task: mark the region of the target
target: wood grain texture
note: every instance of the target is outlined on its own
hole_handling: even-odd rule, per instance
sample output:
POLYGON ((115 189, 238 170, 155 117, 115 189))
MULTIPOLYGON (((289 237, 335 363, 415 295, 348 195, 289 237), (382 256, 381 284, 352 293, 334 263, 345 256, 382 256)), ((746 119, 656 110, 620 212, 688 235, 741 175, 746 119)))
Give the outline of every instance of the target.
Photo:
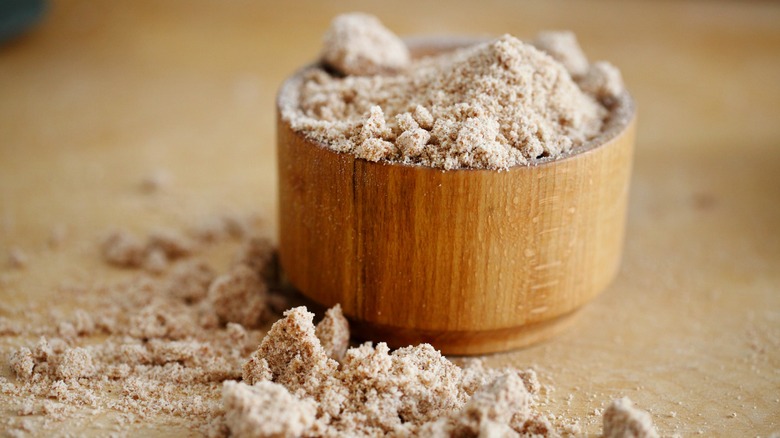
MULTIPOLYGON (((347 154, 338 154, 296 132, 278 115, 280 259, 288 279, 308 297, 327 307, 340 303, 346 315, 362 327, 354 334, 362 339, 381 340, 397 347, 427 341, 447 354, 472 354, 500 351, 538 341, 560 330, 559 322, 601 292, 615 276, 621 257, 634 136, 635 117, 626 118, 623 125, 614 127, 606 142, 568 157, 532 166, 517 166, 504 171, 466 169, 447 171, 425 167, 370 162, 347 154)), ((633 105, 627 96, 618 112, 632 112, 633 105)), ((282 87, 296 86, 294 80, 282 87)))

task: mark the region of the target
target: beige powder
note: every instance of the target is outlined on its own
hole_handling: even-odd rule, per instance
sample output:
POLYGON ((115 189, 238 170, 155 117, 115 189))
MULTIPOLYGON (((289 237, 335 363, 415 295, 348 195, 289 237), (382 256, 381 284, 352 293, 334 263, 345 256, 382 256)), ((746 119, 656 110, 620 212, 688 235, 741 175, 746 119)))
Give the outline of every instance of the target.
MULTIPOLYGON (((339 306, 330 309, 315 327, 312 314, 301 306, 288 311, 261 340, 262 331, 254 329, 275 316, 270 308, 283 307, 286 300, 274 291, 278 274, 273 244, 247 232, 231 264, 222 275, 201 258, 203 246, 192 244, 186 254, 167 248, 171 264, 154 276, 140 269, 135 277, 117 284, 63 285, 60 292, 76 302, 83 297, 90 309, 64 314, 30 314, 29 324, 4 323, 3 334, 41 335, 39 342, 17 348, 7 357, 15 379, 0 378, 0 393, 18 400, 17 415, 1 420, 8 431, 41 434, 59 429, 58 423, 91 424, 94 413, 117 411, 116 431, 150 420, 181 426, 211 436, 442 436, 560 436, 578 432, 569 419, 550 419, 539 404, 541 386, 533 370, 487 369, 479 359, 462 360, 459 367, 426 343, 392 351, 383 343, 348 348, 349 326, 339 306)), ((605 434, 627 430, 655 431, 649 419, 622 404, 604 412, 605 434)), ((159 237, 136 240, 143 251, 159 237)), ((190 241, 177 232, 166 234, 180 236, 173 240, 190 241)), ((216 233, 221 239, 230 233, 216 233)))
POLYGON ((327 310, 323 319, 316 325, 315 334, 320 341, 328 357, 337 360, 341 360, 346 352, 349 342, 350 335, 348 322, 342 312, 339 304, 334 307, 327 310))
MULTIPOLYGON (((605 63, 593 70, 570 32, 541 33, 535 44, 542 50, 508 35, 492 41, 431 57, 414 60, 404 69, 394 74, 333 76, 322 68, 312 67, 281 96, 282 114, 294 129, 338 152, 350 153, 370 161, 387 161, 449 169, 468 168, 502 169, 560 157, 595 140, 602 132, 610 113, 610 107, 623 92, 622 83, 616 69, 605 68, 605 63), (572 73, 587 86, 582 89, 572 77, 572 73)), ((373 17, 351 16, 349 22, 366 21, 362 26, 373 27, 373 17)), ((353 37, 373 47, 372 53, 381 53, 385 46, 373 45, 356 32, 353 37)), ((331 50, 332 38, 326 38, 325 54, 331 50)))
POLYGON ((124 230, 114 230, 105 237, 101 249, 104 261, 115 266, 130 268, 143 267, 152 273, 159 273, 167 268, 169 261, 188 256, 195 250, 195 243, 188 237, 175 231, 161 229, 150 233, 145 242, 129 232, 124 230))
POLYGON ((8 264, 11 268, 18 269, 22 269, 26 268, 29 262, 29 258, 27 254, 19 248, 11 248, 8 253, 8 264))
POLYGON ((544 31, 537 34, 532 43, 536 48, 548 54, 557 61, 562 64, 572 77, 577 77, 585 75, 589 68, 589 62, 581 49, 574 33, 569 31, 544 31))
POLYGON ((226 411, 225 420, 233 436, 238 438, 265 437, 299 437, 309 430, 315 421, 316 407, 312 400, 301 400, 292 395, 281 385, 267 381, 259 382, 253 386, 230 381, 223 386, 223 401, 226 411))
MULTIPOLYGON (((256 436, 413 436, 418 435, 475 436, 485 431, 500 431, 510 435, 555 434, 552 425, 534 410, 535 394, 540 388, 533 371, 484 369, 479 361, 472 361, 462 370, 427 344, 390 351, 384 343, 363 345, 346 351, 340 363, 330 358, 317 333, 333 335, 336 331, 321 327, 332 327, 341 314, 337 308, 331 309, 328 317, 315 328, 312 315, 302 306, 285 312, 285 318, 276 322, 244 368, 244 383, 227 382, 223 391, 228 428, 240 436, 253 429, 256 436), (271 432, 263 424, 270 419, 269 412, 279 416, 271 432), (277 412, 279 405, 268 407, 269 400, 278 399, 284 410, 277 412)), ((323 336, 327 343, 333 344, 333 337, 323 336)))
POLYGON ((404 68, 410 63, 410 55, 406 46, 400 39, 382 25, 376 17, 367 14, 357 13, 339 15, 334 19, 324 37, 324 47, 321 55, 324 63, 340 73, 348 75, 369 75, 394 72, 404 68))
MULTIPOLYGON (((253 326, 260 326, 273 316, 263 300, 279 299, 269 288, 263 273, 270 269, 262 263, 274 263, 273 246, 263 239, 247 234, 235 258, 242 262, 229 269, 228 274, 254 266, 254 280, 245 288, 210 289, 219 275, 200 255, 201 248, 180 232, 153 232, 144 240, 120 231, 112 234, 102 245, 106 263, 133 268, 137 256, 156 246, 171 262, 162 272, 151 276, 141 270, 131 279, 114 284, 97 284, 86 286, 63 285, 59 293, 76 305, 83 298, 85 308, 63 314, 56 311, 56 303, 50 304, 53 314, 31 313, 25 323, 4 322, 3 335, 42 336, 36 345, 14 349, 7 358, 16 380, 0 379, 0 393, 18 400, 20 417, 4 418, 1 427, 10 431, 28 431, 38 434, 55 430, 57 422, 67 420, 74 424, 88 424, 94 413, 116 410, 119 429, 152 417, 165 419, 211 435, 223 435, 225 431, 222 417, 221 382, 241 378, 243 364, 261 340, 261 332, 234 322, 250 320, 253 326), (249 312, 244 306, 218 305, 246 295, 256 301, 249 312), (257 283, 266 294, 253 294, 257 283)), ((220 233, 226 239, 232 233, 220 233)))
POLYGON ((624 397, 613 401, 603 414, 603 432, 604 438, 657 438, 658 434, 653 424, 651 416, 646 412, 634 407, 630 399, 624 397))

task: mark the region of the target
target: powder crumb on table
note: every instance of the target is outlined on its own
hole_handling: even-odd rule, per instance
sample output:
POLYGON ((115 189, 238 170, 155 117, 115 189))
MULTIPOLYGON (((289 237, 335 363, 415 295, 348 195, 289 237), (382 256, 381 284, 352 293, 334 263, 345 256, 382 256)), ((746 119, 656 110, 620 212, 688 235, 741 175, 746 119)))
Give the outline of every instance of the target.
POLYGON ((247 236, 244 240, 239 250, 233 260, 233 265, 243 265, 247 266, 254 271, 259 273, 264 280, 269 282, 277 280, 278 263, 274 246, 269 239, 259 236, 247 236))
POLYGON ((180 258, 190 255, 194 250, 195 244, 183 234, 169 229, 159 229, 150 233, 147 239, 146 250, 148 252, 157 250, 162 252, 167 258, 172 259, 180 258))
POLYGON ((107 263, 121 267, 139 267, 143 262, 145 249, 142 241, 136 236, 124 230, 116 230, 109 233, 104 239, 101 247, 103 258, 107 263))
POLYGON ((625 397, 613 401, 603 414, 603 432, 604 438, 657 438, 658 434, 653 423, 650 414, 635 407, 629 398, 625 397))
POLYGON ((346 75, 335 75, 317 66, 309 68, 281 98, 282 117, 295 130, 337 152, 350 153, 365 160, 394 162, 447 169, 470 168, 505 169, 563 156, 598 139, 611 115, 612 107, 625 93, 619 71, 606 62, 588 63, 572 32, 542 32, 531 45, 509 35, 490 41, 437 55, 413 60, 392 72, 371 72, 365 69, 352 73, 327 55, 353 45, 372 45, 371 53, 376 57, 396 52, 397 43, 373 47, 374 41, 355 29, 381 29, 382 35, 387 32, 375 18, 362 14, 349 14, 335 19, 324 40, 324 63, 346 75), (346 33, 343 26, 354 30, 346 33))
POLYGON ((268 310, 266 303, 268 294, 267 287, 258 272, 245 265, 241 264, 232 268, 229 272, 217 277, 210 285, 207 298, 215 313, 223 323, 234 322, 250 328, 255 328, 261 325, 265 320, 268 310))
POLYGON ((56 224, 50 228, 47 244, 50 249, 56 249, 60 248, 65 241, 68 236, 68 229, 66 225, 62 224, 56 224))
POLYGON ((140 185, 140 190, 145 193, 155 193, 167 189, 171 184, 173 179, 171 173, 162 169, 158 169, 151 172, 142 179, 140 185))
POLYGON ((103 240, 101 250, 104 261, 117 267, 130 268, 142 267, 150 272, 158 274, 165 270, 171 261, 191 255, 195 250, 197 244, 183 234, 172 230, 160 229, 152 232, 148 235, 145 242, 133 234, 125 230, 113 230, 103 240))
MULTIPOLYGON (((225 435, 221 403, 221 382, 240 378, 243 364, 262 338, 260 331, 231 322, 223 323, 208 299, 208 290, 218 274, 201 258, 201 247, 193 246, 184 260, 175 259, 159 274, 150 277, 136 262, 125 262, 145 253, 148 244, 126 232, 120 231, 108 237, 101 249, 108 245, 118 258, 104 257, 106 264, 119 264, 137 271, 131 279, 104 285, 99 278, 94 285, 62 284, 61 293, 71 301, 65 312, 58 311, 58 303, 49 303, 50 314, 24 311, 25 323, 0 318, 0 334, 26 338, 42 336, 36 344, 12 350, 6 358, 15 379, 0 378, 0 396, 22 401, 19 412, 33 417, 11 417, 2 419, 0 424, 11 433, 29 431, 37 435, 58 429, 58 422, 66 421, 75 426, 89 424, 95 412, 112 411, 119 413, 115 427, 120 431, 153 418, 167 418, 171 424, 180 424, 209 435, 225 435), (131 257, 123 253, 128 241, 134 242, 131 257), (86 307, 72 310, 73 305, 86 307)), ((2 311, 18 315, 22 310, 12 306, 3 306, 2 311)), ((259 279, 267 268, 258 262, 256 275, 259 279)), ((148 236, 145 242, 160 241, 159 236, 148 236)))
POLYGON ((210 286, 217 275, 213 268, 206 263, 200 260, 195 260, 191 261, 184 261, 177 264, 171 269, 167 287, 167 291, 171 296, 182 300, 189 303, 196 302, 206 298, 210 286))
MULTIPOLYGON (((377 436, 576 436, 581 431, 575 418, 549 416, 540 400, 542 388, 534 370, 488 369, 477 359, 450 361, 427 343, 391 351, 385 343, 365 344, 349 349, 349 325, 338 305, 330 309, 315 327, 312 315, 302 306, 287 311, 262 339, 258 328, 274 316, 273 309, 287 306, 283 297, 268 290, 279 277, 274 246, 267 240, 246 232, 226 272, 220 274, 201 258, 202 245, 178 246, 174 237, 161 238, 159 232, 142 240, 122 231, 108 237, 109 255, 103 261, 136 269, 136 277, 114 284, 92 286, 62 285, 63 291, 93 307, 62 313, 53 309, 50 315, 27 314, 32 320, 23 325, 0 319, 0 331, 5 335, 40 336, 39 342, 14 349, 6 359, 15 379, 0 378, 0 394, 18 400, 17 414, 2 421, 12 433, 43 433, 56 430, 61 421, 83 426, 92 423, 95 412, 118 412, 113 428, 120 432, 150 420, 183 426, 209 436, 377 436), (156 275, 149 275, 142 265, 135 265, 137 255, 148 255, 150 246, 174 257, 156 275)), ((652 435, 652 421, 620 404, 604 412, 605 436, 625 430, 652 435)), ((425 111, 417 111, 415 118, 425 123, 425 111)))
POLYGON ((8 250, 8 264, 11 268, 16 269, 24 269, 28 266, 29 262, 29 256, 21 248, 15 247, 8 250))

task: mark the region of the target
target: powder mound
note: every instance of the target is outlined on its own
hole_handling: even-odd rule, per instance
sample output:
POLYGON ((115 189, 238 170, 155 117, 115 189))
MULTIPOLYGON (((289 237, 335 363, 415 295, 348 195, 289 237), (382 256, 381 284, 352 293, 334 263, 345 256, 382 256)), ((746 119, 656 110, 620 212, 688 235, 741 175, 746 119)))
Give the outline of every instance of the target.
POLYGON ((348 339, 348 328, 339 307, 330 309, 320 325, 315 328, 312 314, 303 306, 286 311, 284 318, 275 323, 257 350, 244 365, 243 383, 226 382, 224 391, 227 426, 233 434, 241 435, 254 430, 254 436, 287 436, 291 433, 304 436, 534 436, 552 436, 557 432, 535 411, 536 395, 540 387, 533 371, 485 369, 480 361, 474 359, 463 369, 449 361, 427 343, 391 351, 386 344, 364 344, 358 347, 347 349, 339 363, 329 357, 317 334, 327 339, 325 327, 339 327, 340 339, 348 339), (280 415, 281 430, 265 431, 260 424, 268 419, 280 415), (278 400, 274 406, 268 406, 270 396, 278 400))
POLYGON ((634 407, 630 399, 625 397, 613 401, 603 414, 603 434, 604 438, 656 438, 659 436, 652 421, 651 416, 646 412, 634 407))
POLYGON ((590 67, 572 32, 546 32, 539 35, 533 46, 508 35, 495 40, 428 57, 413 60, 406 69, 391 75, 332 75, 322 68, 312 67, 291 83, 280 99, 283 118, 298 132, 339 152, 350 153, 364 160, 393 162, 447 169, 472 168, 502 169, 560 157, 595 140, 601 134, 615 97, 622 94, 622 82, 615 80, 613 71, 600 66, 590 67), (582 89, 573 78, 581 80, 582 89))
POLYGON ((285 318, 275 322, 253 356, 266 361, 274 381, 282 384, 293 392, 300 390, 310 394, 318 391, 319 387, 338 366, 338 363, 328 358, 327 354, 316 335, 313 320, 314 314, 308 312, 305 307, 297 307, 284 312, 285 318))
POLYGON ((333 20, 323 39, 324 45, 321 56, 324 62, 337 71, 347 75, 371 75, 392 72, 405 68, 411 59, 407 48, 403 42, 391 32, 374 16, 361 13, 350 13, 337 16, 333 20))

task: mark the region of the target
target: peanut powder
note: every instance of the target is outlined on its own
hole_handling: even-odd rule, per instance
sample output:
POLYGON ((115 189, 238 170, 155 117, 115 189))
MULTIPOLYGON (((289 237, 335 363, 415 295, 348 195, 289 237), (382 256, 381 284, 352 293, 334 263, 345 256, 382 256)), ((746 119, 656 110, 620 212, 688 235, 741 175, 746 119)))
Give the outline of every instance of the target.
POLYGON ((330 28, 323 37, 324 45, 322 56, 324 61, 338 71, 350 75, 368 75, 384 73, 390 73, 406 68, 410 61, 410 54, 405 44, 382 24, 376 17, 366 14, 358 13, 342 14, 335 18, 330 28))
POLYGON ((111 284, 61 285, 59 293, 76 304, 83 298, 83 307, 63 314, 56 311, 56 305, 50 306, 52 314, 28 313, 23 324, 2 320, 0 331, 4 336, 40 337, 38 341, 10 352, 7 363, 16 380, 0 378, 0 394, 18 400, 18 417, 3 418, 0 427, 11 433, 53 431, 58 422, 66 420, 75 424, 88 424, 96 413, 116 411, 117 431, 152 417, 169 416, 171 424, 181 424, 206 434, 220 436, 226 433, 222 419, 221 385, 223 381, 241 378, 243 364, 262 338, 259 328, 272 319, 280 298, 269 273, 275 265, 274 248, 268 241, 255 235, 249 220, 231 217, 210 220, 212 233, 205 239, 200 226, 187 233, 155 230, 142 240, 123 230, 112 232, 101 245, 101 254, 106 264, 136 271, 130 279, 111 284), (200 242, 212 243, 239 235, 244 236, 232 263, 222 275, 200 257, 206 248, 200 242), (169 260, 161 272, 152 272, 141 262, 152 249, 157 250, 169 260), (252 306, 241 305, 247 299, 251 300, 252 306))
POLYGON ((657 438, 658 434, 648 413, 634 407, 630 399, 626 398, 622 398, 613 401, 603 414, 603 431, 604 438, 657 438))
MULTIPOLYGON (((183 426, 206 436, 270 437, 389 436, 468 436, 545 437, 581 435, 573 420, 546 414, 539 403, 542 386, 533 370, 486 368, 478 358, 453 363, 427 343, 391 351, 384 342, 349 347, 349 325, 338 305, 326 311, 319 324, 305 307, 293 307, 264 334, 263 327, 295 298, 280 292, 274 246, 246 225, 207 234, 200 226, 188 233, 154 232, 131 247, 161 247, 171 261, 161 273, 153 273, 138 265, 132 278, 112 284, 76 285, 63 283, 60 293, 85 306, 68 314, 27 313, 27 323, 0 322, 0 334, 39 338, 37 342, 11 350, 6 360, 14 379, 0 378, 0 396, 16 399, 16 415, 0 420, 11 435, 52 433, 63 422, 87 426, 97 414, 114 411, 116 424, 108 430, 120 432, 152 420, 183 426), (202 258, 205 246, 230 237, 229 229, 242 230, 239 247, 229 266, 220 273, 202 258)), ((604 412, 604 436, 656 437, 649 415, 618 400, 604 412)), ((106 264, 116 263, 110 255, 102 248, 106 264)), ((219 220, 212 223, 247 223, 219 220)))
POLYGON ((223 388, 227 425, 235 436, 476 436, 486 430, 501 431, 507 436, 549 435, 556 433, 548 420, 534 410, 534 398, 539 386, 535 373, 530 371, 484 369, 479 361, 472 361, 465 370, 453 364, 427 343, 390 352, 386 344, 366 344, 346 350, 340 363, 331 358, 324 345, 336 345, 344 332, 330 329, 318 330, 323 326, 347 326, 338 308, 331 309, 326 318, 315 327, 312 314, 304 306, 285 311, 285 318, 275 323, 244 369, 244 383, 227 382, 223 388))
POLYGON ((326 34, 321 66, 313 66, 291 81, 279 97, 282 116, 293 129, 337 152, 350 153, 365 160, 403 163, 447 169, 471 168, 504 169, 561 157, 598 140, 614 115, 614 107, 625 95, 619 71, 604 61, 590 65, 571 32, 544 32, 530 45, 508 34, 495 40, 404 63, 399 38, 390 36, 374 17, 359 14, 337 17, 326 34), (344 63, 342 59, 359 59, 359 67, 344 63), (365 37, 368 32, 377 32, 381 37, 365 37))

